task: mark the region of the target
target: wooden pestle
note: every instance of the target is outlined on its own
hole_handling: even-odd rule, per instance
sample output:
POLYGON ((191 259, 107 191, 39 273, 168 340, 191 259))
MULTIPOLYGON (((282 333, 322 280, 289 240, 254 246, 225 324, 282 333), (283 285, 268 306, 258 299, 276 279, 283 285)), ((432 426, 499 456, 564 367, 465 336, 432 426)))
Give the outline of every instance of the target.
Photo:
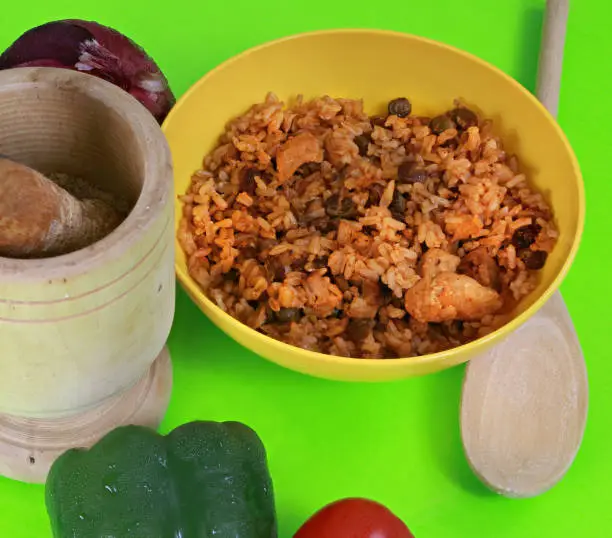
POLYGON ((83 248, 97 241, 112 231, 122 220, 118 212, 101 200, 79 200, 40 173, 24 165, 0 156, 0 256, 18 258, 38 258, 61 255, 83 248))

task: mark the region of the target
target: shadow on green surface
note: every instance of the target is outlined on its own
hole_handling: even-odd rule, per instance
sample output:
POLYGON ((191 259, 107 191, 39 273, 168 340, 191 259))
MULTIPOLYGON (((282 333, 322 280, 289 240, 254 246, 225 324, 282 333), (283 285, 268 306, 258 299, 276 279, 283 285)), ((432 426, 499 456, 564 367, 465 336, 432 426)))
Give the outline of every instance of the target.
POLYGON ((524 87, 535 94, 536 86, 538 62, 543 24, 544 11, 542 7, 537 8, 531 7, 525 10, 524 17, 524 33, 520 42, 520 50, 518 56, 519 63, 514 70, 516 80, 521 83, 524 87))
POLYGON ((471 494, 481 497, 489 497, 495 495, 476 478, 469 466, 464 453, 460 433, 460 408, 461 390, 464 372, 464 367, 458 366, 429 377, 430 381, 427 393, 427 400, 423 404, 423 408, 429 415, 428 441, 437 464, 448 477, 452 481, 471 494))
MULTIPOLYGON (((496 497, 497 495, 484 486, 472 471, 466 459, 461 440, 459 417, 462 382, 465 368, 460 366, 440 373, 433 377, 427 395, 428 401, 424 402, 423 408, 429 413, 429 442, 438 464, 452 481, 471 494, 480 497, 496 497)), ((525 10, 523 27, 524 33, 520 42, 519 62, 514 71, 516 80, 531 92, 535 94, 540 45, 543 26, 544 7, 530 7, 525 10)))
MULTIPOLYGON (((177 284, 176 313, 172 331, 169 340, 170 349, 177 347, 184 365, 189 367, 200 365, 205 360, 208 375, 226 375, 240 371, 240 377, 252 375, 258 382, 269 383, 280 382, 281 378, 301 376, 296 373, 278 366, 265 360, 239 344, 216 327, 200 310, 177 284), (204 341, 206 348, 202 347, 204 341)), ((283 383, 291 382, 289 379, 282 379, 283 383)))
MULTIPOLYGON (((292 391, 292 387, 312 383, 320 400, 326 400, 329 391, 342 391, 347 399, 359 401, 359 394, 374 394, 372 388, 357 384, 336 382, 307 377, 276 365, 254 355, 217 329, 178 286, 176 318, 169 341, 171 351, 180 357, 180 378, 176 383, 187 382, 191 374, 195 375, 205 365, 206 377, 213 385, 216 380, 227 385, 227 379, 234 377, 237 390, 258 391, 281 387, 290 407, 295 408, 295 402, 291 403, 296 396, 292 391)), ((444 474, 461 488, 476 496, 489 496, 493 495, 473 474, 464 456, 460 437, 459 418, 460 393, 464 368, 457 367, 419 380, 423 385, 421 411, 426 418, 425 438, 422 442, 430 447, 428 451, 444 474)), ((207 390, 203 387, 197 406, 207 410, 207 390)), ((202 418, 194 406, 192 417, 181 416, 181 420, 202 418)), ((169 422, 175 422, 172 402, 168 416, 169 422)), ((396 385, 389 393, 397 394, 403 391, 396 385)), ((307 412, 303 417, 293 417, 298 421, 309 417, 307 412)), ((263 400, 259 400, 261 406, 271 405, 263 400)), ((215 408, 215 402, 210 402, 210 409, 215 408)), ((407 387, 418 380, 409 380, 407 387)))

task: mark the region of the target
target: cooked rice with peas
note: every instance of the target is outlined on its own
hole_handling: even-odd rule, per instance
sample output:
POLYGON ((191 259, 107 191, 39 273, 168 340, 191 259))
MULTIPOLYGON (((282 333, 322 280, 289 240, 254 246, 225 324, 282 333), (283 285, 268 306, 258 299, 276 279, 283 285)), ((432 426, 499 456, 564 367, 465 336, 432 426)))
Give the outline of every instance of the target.
POLYGON ((204 160, 182 200, 185 209, 178 236, 187 257, 189 273, 216 305, 243 323, 274 338, 305 349, 347 357, 370 358, 408 357, 445 350, 478 338, 507 322, 516 303, 535 289, 538 276, 558 237, 551 210, 541 194, 532 190, 515 157, 506 153, 491 124, 461 103, 433 119, 412 115, 410 102, 403 97, 390 101, 386 115, 368 117, 361 100, 322 98, 306 101, 300 97, 288 108, 273 94, 228 124, 216 148, 204 160))

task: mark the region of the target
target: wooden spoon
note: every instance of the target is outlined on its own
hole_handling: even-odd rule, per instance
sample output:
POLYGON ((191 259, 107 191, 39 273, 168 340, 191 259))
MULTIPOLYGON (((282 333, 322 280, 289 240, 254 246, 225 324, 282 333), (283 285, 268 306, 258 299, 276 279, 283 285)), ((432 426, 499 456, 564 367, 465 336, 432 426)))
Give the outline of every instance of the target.
POLYGON ((99 200, 79 200, 38 172, 24 165, 0 156, 0 256, 19 258, 52 256, 67 253, 84 247, 102 238, 119 224, 121 217, 112 207, 99 200))
MULTIPOLYGON (((587 414, 588 386, 585 362, 575 329, 561 295, 557 291, 535 316, 490 352, 471 361, 467 367, 463 387, 460 418, 463 444, 468 461, 476 475, 491 489, 508 497, 521 498, 539 495, 555 485, 571 466, 582 440, 587 414)), ((556 116, 569 0, 548 0, 540 60, 537 89, 538 97, 551 113, 556 116)))

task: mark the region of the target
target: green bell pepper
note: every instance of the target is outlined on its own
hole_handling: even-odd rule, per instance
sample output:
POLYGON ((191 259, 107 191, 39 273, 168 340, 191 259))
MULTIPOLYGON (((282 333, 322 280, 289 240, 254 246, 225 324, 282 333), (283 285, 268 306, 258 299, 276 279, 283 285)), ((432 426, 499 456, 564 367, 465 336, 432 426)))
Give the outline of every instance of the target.
POLYGON ((72 449, 60 456, 52 466, 46 482, 46 503, 54 538, 277 538, 277 528, 272 481, 269 473, 264 446, 255 432, 243 424, 235 422, 193 422, 180 426, 165 437, 145 427, 135 426, 118 427, 88 450, 72 449))

